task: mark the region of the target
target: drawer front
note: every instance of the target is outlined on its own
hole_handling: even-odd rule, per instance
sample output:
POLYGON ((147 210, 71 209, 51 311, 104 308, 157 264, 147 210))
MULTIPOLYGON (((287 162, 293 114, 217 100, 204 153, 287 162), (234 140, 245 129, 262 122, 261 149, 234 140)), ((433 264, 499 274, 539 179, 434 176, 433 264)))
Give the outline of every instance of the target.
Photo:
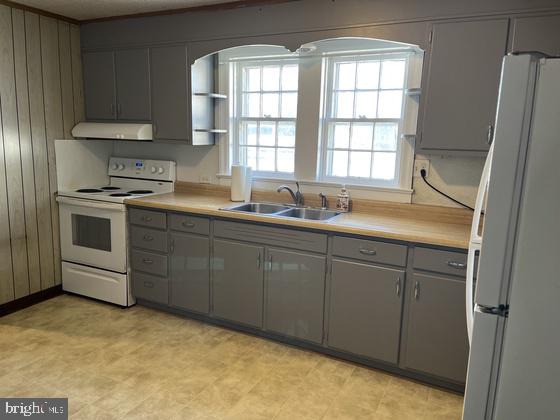
POLYGON ((225 221, 214 221, 214 236, 224 238, 273 246, 304 250, 320 253, 326 253, 327 247, 327 235, 318 233, 306 232, 285 228, 280 228, 242 223, 225 221))
POLYGON ((148 274, 132 271, 132 292, 134 297, 137 298, 164 304, 169 304, 169 286, 168 279, 154 276, 148 274))
POLYGON ((401 266, 405 266, 407 257, 407 246, 387 243, 377 241, 353 238, 339 236, 335 236, 333 242, 333 255, 343 257, 371 262, 401 266))
POLYGON ((130 226, 130 242, 133 247, 160 252, 167 252, 168 250, 167 232, 153 229, 134 226, 130 226))
POLYGON ((169 222, 172 230, 192 233, 205 235, 209 235, 210 227, 210 221, 206 218, 187 215, 171 214, 169 222))
POLYGON ((467 254, 458 252, 440 250, 420 247, 416 247, 414 251, 414 268, 424 270, 460 276, 463 277, 466 275, 467 259, 467 254))
POLYGON ((129 209, 129 217, 130 223, 137 225, 159 229, 166 229, 167 225, 167 217, 166 213, 157 211, 138 209, 129 209))
POLYGON ((133 249, 130 254, 131 254, 131 265, 132 269, 144 272, 161 276, 167 276, 167 256, 136 250, 133 249))

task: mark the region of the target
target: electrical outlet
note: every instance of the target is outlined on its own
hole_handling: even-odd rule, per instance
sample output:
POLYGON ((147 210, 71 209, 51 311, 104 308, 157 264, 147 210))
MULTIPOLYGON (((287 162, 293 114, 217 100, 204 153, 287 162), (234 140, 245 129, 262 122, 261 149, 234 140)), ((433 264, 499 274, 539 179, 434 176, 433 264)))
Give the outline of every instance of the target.
POLYGON ((199 183, 206 184, 211 184, 212 180, 211 176, 209 175, 200 175, 199 178, 199 183))
POLYGON ((421 170, 425 170, 426 172, 426 176, 429 176, 430 161, 427 159, 416 159, 414 165, 414 171, 413 176, 416 177, 421 177, 421 170))

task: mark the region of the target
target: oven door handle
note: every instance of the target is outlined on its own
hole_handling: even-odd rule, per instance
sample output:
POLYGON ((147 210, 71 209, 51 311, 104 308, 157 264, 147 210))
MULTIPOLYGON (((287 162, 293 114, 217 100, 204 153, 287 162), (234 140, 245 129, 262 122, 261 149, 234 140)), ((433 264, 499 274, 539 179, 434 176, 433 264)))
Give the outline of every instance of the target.
POLYGON ((115 203, 95 201, 84 199, 79 199, 61 196, 57 196, 56 201, 61 204, 65 204, 82 207, 103 209, 108 210, 114 210, 123 212, 127 211, 124 205, 119 203, 115 203))

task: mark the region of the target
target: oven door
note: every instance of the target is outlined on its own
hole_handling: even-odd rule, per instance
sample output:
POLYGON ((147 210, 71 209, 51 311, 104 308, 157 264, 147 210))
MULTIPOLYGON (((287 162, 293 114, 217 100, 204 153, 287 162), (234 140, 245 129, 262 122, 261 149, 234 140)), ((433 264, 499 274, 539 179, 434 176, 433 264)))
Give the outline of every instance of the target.
POLYGON ((123 204, 94 201, 58 196, 57 201, 59 202, 60 236, 62 260, 81 264, 122 273, 127 273, 126 224, 126 209, 123 204))

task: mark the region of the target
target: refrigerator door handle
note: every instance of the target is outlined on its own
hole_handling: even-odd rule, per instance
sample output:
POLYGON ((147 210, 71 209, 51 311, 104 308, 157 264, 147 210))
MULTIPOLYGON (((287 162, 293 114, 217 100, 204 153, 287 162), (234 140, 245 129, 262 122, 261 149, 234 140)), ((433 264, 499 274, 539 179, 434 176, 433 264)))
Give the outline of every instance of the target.
POLYGON ((474 271, 476 251, 480 252, 480 247, 473 244, 471 244, 468 252, 467 267, 466 282, 465 286, 466 296, 466 315, 467 329, 469 344, 472 343, 473 328, 474 318, 474 271))

